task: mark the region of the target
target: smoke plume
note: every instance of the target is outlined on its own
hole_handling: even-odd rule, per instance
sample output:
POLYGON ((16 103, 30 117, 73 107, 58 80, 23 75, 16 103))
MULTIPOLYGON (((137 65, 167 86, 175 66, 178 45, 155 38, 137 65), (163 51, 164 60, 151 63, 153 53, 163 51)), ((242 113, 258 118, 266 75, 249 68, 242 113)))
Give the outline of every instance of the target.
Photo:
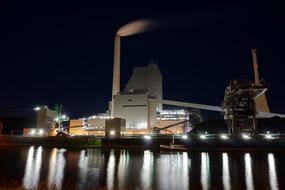
POLYGON ((117 35, 122 37, 125 36, 129 36, 139 34, 150 31, 152 31, 175 25, 178 25, 184 23, 188 21, 188 18, 184 17, 162 17, 164 18, 148 19, 143 19, 130 22, 124 25, 117 31, 117 35))
POLYGON ((158 21, 149 19, 141 19, 143 20, 139 20, 133 21, 124 25, 118 29, 120 30, 117 31, 117 35, 122 36, 129 36, 138 34, 143 33, 148 31, 153 30, 156 28, 158 21))

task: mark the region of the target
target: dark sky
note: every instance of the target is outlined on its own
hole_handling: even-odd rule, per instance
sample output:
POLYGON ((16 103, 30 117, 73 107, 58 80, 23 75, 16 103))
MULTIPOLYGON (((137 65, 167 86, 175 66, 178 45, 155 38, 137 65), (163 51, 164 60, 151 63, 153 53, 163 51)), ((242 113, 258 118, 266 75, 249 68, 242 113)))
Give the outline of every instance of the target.
POLYGON ((117 29, 122 25, 130 21, 143 18, 167 18, 171 24, 158 30, 131 37, 125 37, 122 41, 122 87, 124 87, 131 74, 132 67, 146 65, 151 58, 159 64, 163 77, 164 99, 177 100, 214 105, 218 105, 222 102, 224 91, 230 80, 237 78, 246 78, 253 79, 250 49, 258 48, 258 58, 261 76, 271 86, 267 93, 268 102, 272 112, 285 113, 285 93, 284 86, 285 80, 284 69, 285 15, 282 4, 255 2, 247 3, 194 3, 182 4, 152 3, 135 1, 131 4, 98 4, 95 0, 93 4, 73 3, 50 4, 26 3, 1 6, 0 47, 0 61, 1 65, 0 82, 0 113, 30 110, 36 105, 46 104, 52 107, 58 103, 63 104, 65 111, 72 117, 86 116, 100 112, 104 112, 107 108, 107 103, 111 98, 111 90, 113 55, 113 39, 117 29))

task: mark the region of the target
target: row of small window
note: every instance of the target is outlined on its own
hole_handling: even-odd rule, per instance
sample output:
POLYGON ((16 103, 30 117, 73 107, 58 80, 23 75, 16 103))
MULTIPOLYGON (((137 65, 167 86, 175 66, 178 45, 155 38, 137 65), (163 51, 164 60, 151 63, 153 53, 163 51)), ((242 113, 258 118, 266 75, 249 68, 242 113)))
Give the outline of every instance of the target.
POLYGON ((147 128, 147 124, 145 123, 141 123, 137 124, 131 124, 127 127, 130 129, 143 129, 147 128))
POLYGON ((88 126, 83 126, 84 130, 100 130, 104 129, 103 125, 96 126, 92 126, 86 125, 88 126))

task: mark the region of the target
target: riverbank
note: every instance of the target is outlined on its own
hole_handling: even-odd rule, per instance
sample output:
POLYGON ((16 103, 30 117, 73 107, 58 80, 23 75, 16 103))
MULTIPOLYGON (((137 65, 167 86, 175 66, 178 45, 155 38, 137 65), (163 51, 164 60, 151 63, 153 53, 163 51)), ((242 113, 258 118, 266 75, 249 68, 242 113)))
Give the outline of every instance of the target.
POLYGON ((13 136, 1 136, 0 139, 0 146, 2 145, 23 146, 29 146, 33 145, 38 146, 52 147, 73 148, 101 148, 102 146, 101 139, 97 138, 75 138, 55 137, 33 137, 13 136))
MULTIPOLYGON (((74 148, 78 148, 82 149, 87 148, 95 148, 118 149, 134 149, 138 150, 153 149, 159 149, 160 145, 169 145, 173 141, 173 137, 169 136, 157 136, 149 138, 139 137, 115 138, 82 137, 74 137, 70 138, 62 137, 33 137, 11 136, 0 136, 0 146, 31 146, 33 145, 38 146, 51 147, 74 148)), ((285 137, 279 137, 275 139, 269 139, 259 138, 245 139, 233 137, 226 139, 214 138, 202 139, 198 136, 191 136, 186 138, 178 137, 178 136, 174 138, 175 144, 184 146, 190 151, 259 151, 285 151, 285 137)))

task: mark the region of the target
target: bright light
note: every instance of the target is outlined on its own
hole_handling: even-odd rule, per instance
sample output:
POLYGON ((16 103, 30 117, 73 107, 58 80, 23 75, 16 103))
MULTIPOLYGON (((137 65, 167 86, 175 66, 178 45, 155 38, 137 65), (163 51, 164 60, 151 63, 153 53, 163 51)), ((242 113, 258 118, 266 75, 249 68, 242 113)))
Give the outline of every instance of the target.
POLYGON ((65 113, 63 116, 62 114, 62 119, 65 119, 66 117, 65 113))
POLYGON ((57 117, 54 119, 57 123, 59 120, 59 118, 57 117))
POLYGON ((270 134, 266 134, 265 137, 267 139, 273 139, 273 136, 270 134))
POLYGON ((144 139, 150 140, 151 138, 152 137, 148 135, 144 135, 144 139))
POLYGON ((200 139, 206 139, 206 135, 200 135, 200 139))
POLYGON ((229 138, 227 135, 223 134, 220 136, 220 138, 225 140, 229 138))
POLYGON ((32 129, 30 132, 31 135, 34 135, 36 133, 35 129, 32 129))
POLYGON ((110 130, 110 135, 113 136, 117 133, 113 130, 111 132, 110 130))
POLYGON ((243 134, 242 137, 243 139, 248 140, 252 138, 248 135, 246 134, 243 134))
POLYGON ((33 109, 35 111, 39 111, 41 108, 38 106, 33 109))
POLYGON ((41 129, 37 132, 41 135, 45 134, 44 133, 44 130, 42 129, 41 129))
POLYGON ((182 139, 188 139, 188 136, 186 135, 182 135, 182 139))

